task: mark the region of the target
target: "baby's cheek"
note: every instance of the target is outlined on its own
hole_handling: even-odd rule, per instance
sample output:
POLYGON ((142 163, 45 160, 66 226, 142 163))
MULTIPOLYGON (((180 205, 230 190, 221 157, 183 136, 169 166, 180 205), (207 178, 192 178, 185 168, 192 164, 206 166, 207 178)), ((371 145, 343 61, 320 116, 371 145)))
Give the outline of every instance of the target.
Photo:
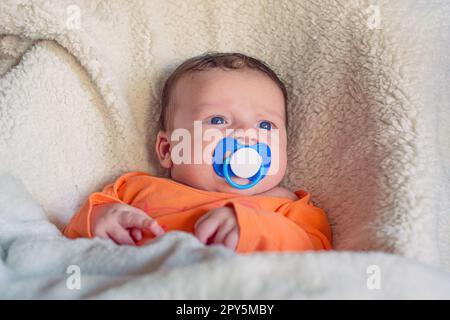
POLYGON ((284 146, 280 145, 276 145, 272 144, 270 148, 271 148, 271 164, 267 174, 269 176, 284 176, 285 170, 286 170, 287 160, 286 149, 284 146))
POLYGON ((184 164, 182 165, 174 166, 171 173, 174 180, 181 182, 199 189, 208 190, 210 187, 211 181, 211 170, 210 166, 203 164, 184 164))

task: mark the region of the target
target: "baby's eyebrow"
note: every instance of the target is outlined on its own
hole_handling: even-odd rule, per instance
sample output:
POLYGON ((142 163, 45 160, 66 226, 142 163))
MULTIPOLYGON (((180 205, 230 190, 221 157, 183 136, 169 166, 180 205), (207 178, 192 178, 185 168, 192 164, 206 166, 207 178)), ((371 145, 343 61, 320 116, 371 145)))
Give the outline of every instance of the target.
POLYGON ((284 115, 285 114, 281 115, 277 112, 273 111, 269 109, 270 110, 265 109, 267 110, 263 110, 263 112, 258 112, 258 115, 264 117, 264 116, 275 117, 279 119, 279 120, 283 120, 284 119, 284 115))
POLYGON ((196 109, 201 109, 206 107, 207 108, 216 107, 223 108, 227 105, 224 105, 216 103, 198 103, 196 104, 195 105, 196 109))

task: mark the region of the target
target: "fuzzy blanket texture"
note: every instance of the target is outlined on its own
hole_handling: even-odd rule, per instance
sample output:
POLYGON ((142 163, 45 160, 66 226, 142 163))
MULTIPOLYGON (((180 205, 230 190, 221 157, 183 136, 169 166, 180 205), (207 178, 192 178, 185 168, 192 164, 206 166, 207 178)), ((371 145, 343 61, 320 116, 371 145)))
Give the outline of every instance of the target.
POLYGON ((0 175, 0 299, 216 299, 448 299, 450 295, 450 274, 435 267, 430 267, 413 260, 382 252, 360 253, 341 251, 296 254, 262 253, 246 256, 238 255, 223 246, 205 246, 192 235, 184 232, 169 232, 151 245, 138 248, 129 246, 118 246, 110 241, 82 239, 72 241, 62 236, 60 232, 47 218, 44 212, 18 179, 8 174, 0 175))
POLYGON ((450 2, 445 0, 401 0, 397 1, 321 0, 274 1, 264 0, 202 1, 12 0, 0 0, 0 173, 3 172, 0 214, 1 282, 0 297, 119 297, 185 297, 358 298, 450 297, 448 275, 432 266, 450 270, 450 82, 450 2), (289 188, 302 188, 312 193, 312 200, 327 212, 333 227, 334 247, 344 252, 293 254, 259 254, 252 257, 240 257, 223 248, 204 248, 190 235, 178 232, 166 235, 157 243, 141 249, 118 247, 107 241, 83 239, 72 241, 62 238, 57 227, 62 227, 92 192, 99 190, 125 172, 137 170, 164 176, 152 151, 157 128, 159 94, 164 80, 177 64, 187 58, 207 51, 239 51, 259 58, 270 64, 286 82, 289 93, 289 167, 284 183, 289 188), (81 265, 92 281, 81 291, 60 291, 67 263, 81 265), (390 284, 377 291, 367 290, 365 267, 378 264, 390 284), (428 280, 425 292, 418 293, 415 275, 422 286, 428 280), (218 281, 210 287, 202 282, 216 277, 218 281), (239 285, 239 281, 250 281, 248 290, 239 285), (383 251, 388 253, 357 253, 348 251, 383 251), (161 289, 153 291, 140 284, 143 279, 147 286, 161 289), (182 282, 183 275, 191 280, 182 282))

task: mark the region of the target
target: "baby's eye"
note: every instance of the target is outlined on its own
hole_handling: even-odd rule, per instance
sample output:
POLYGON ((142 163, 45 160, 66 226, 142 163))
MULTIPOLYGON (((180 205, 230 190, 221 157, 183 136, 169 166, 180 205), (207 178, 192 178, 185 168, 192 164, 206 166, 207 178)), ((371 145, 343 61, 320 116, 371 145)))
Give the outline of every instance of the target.
POLYGON ((215 116, 211 118, 210 117, 209 123, 212 124, 225 124, 226 122, 224 118, 220 116, 215 116))
POLYGON ((267 130, 269 130, 269 132, 272 128, 272 124, 268 121, 262 121, 261 123, 260 121, 259 128, 267 130))

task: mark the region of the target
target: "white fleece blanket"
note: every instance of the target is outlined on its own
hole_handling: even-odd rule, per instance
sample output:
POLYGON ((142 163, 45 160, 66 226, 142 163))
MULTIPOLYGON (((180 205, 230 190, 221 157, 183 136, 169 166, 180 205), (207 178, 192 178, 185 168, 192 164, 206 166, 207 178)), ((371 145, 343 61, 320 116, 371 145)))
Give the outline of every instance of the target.
POLYGON ((56 227, 48 221, 43 211, 17 179, 5 174, 0 176, 0 299, 18 298, 23 299, 73 299, 77 298, 108 299, 128 298, 139 299, 448 299, 450 295, 450 274, 436 268, 424 265, 412 260, 384 253, 368 253, 334 252, 292 254, 256 254, 252 256, 240 256, 222 246, 204 246, 192 235, 182 232, 171 232, 149 245, 143 247, 117 246, 111 241, 96 239, 71 241, 62 236, 56 227))
MULTIPOLYGON (((333 225, 335 248, 342 250, 381 250, 450 269, 450 151, 449 68, 448 53, 450 49, 450 4, 446 1, 347 1, 341 0, 287 1, 103 1, 99 0, 49 1, 1 0, 0 8, 0 172, 7 172, 23 182, 50 221, 60 228, 91 194, 127 171, 138 170, 161 174, 152 152, 158 114, 157 102, 162 83, 170 70, 186 58, 207 51, 239 51, 264 59, 285 79, 290 93, 289 168, 284 184, 291 188, 304 188, 312 193, 314 202, 326 210, 333 225)), ((14 288, 19 283, 33 282, 41 289, 29 290, 29 296, 52 294, 52 280, 56 281, 67 264, 79 255, 100 278, 104 267, 133 273, 122 265, 132 263, 124 258, 118 266, 93 262, 112 252, 137 252, 137 270, 146 270, 142 265, 155 258, 153 250, 163 253, 168 248, 186 248, 186 256, 196 247, 201 257, 223 250, 199 247, 189 236, 176 233, 161 240, 160 249, 146 248, 141 250, 118 248, 100 241, 66 241, 43 219, 36 219, 36 227, 24 218, 30 214, 24 209, 15 213, 21 224, 6 219, 1 228, 17 228, 17 232, 5 233, 6 243, 2 242, 3 279, 15 278, 14 288), (57 256, 53 260, 44 258, 40 251, 21 248, 40 243, 57 256), (20 233, 27 229, 37 231, 29 241, 20 233), (71 252, 75 255, 65 260, 61 257, 71 252)), ((423 270, 424 277, 435 277, 435 273, 397 257, 381 254, 326 253, 322 254, 258 256, 229 258, 234 268, 266 264, 280 270, 289 270, 295 264, 317 265, 335 288, 341 285, 339 276, 333 278, 330 267, 342 264, 342 272, 354 273, 354 266, 371 264, 371 257, 376 257, 392 279, 402 272, 396 265, 423 270), (286 269, 275 262, 280 257, 286 261, 286 269)), ((191 280, 209 275, 195 273, 210 265, 206 263, 174 271, 187 272, 191 280)), ((403 291, 408 285, 393 290, 407 296, 416 293, 403 291)), ((331 289, 318 295, 329 297, 336 293, 331 289)), ((90 297, 103 290, 93 285, 90 297)), ((285 290, 274 282, 267 280, 277 290, 285 290)), ((213 289, 191 294, 212 294, 213 289)), ((184 260, 174 253, 173 261, 184 260)), ((156 267, 151 272, 167 272, 156 267)), ((309 273, 297 275, 304 280, 309 273)))

